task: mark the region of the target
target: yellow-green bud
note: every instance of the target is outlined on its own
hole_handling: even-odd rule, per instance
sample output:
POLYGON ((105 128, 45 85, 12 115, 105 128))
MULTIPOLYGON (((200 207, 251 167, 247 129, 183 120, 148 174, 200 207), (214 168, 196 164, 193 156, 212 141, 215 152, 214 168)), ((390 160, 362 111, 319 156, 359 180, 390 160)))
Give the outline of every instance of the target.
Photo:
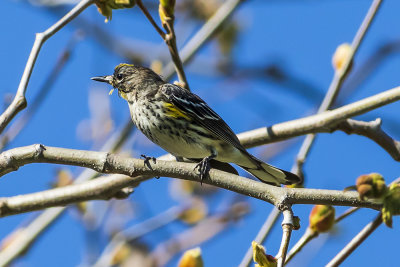
POLYGON ((360 197, 360 199, 364 200, 365 198, 374 199, 379 199, 384 197, 387 191, 387 186, 386 186, 384 178, 380 174, 376 173, 370 173, 372 174, 362 175, 358 177, 356 183, 356 187, 360 197))
POLYGON ((309 226, 313 231, 318 232, 326 232, 330 230, 333 226, 335 221, 335 208, 329 205, 315 205, 312 210, 309 217, 309 221, 310 225, 309 226))
POLYGON ((96 0, 95 3, 98 8, 99 13, 106 17, 105 22, 107 22, 112 19, 112 10, 115 9, 119 9, 132 8, 135 4, 135 0, 96 0))
POLYGON ((178 267, 203 267, 204 265, 201 254, 201 249, 199 248, 195 248, 193 249, 187 250, 183 255, 178 264, 178 267))
POLYGON ((400 184, 392 184, 389 189, 384 200, 382 211, 382 217, 383 221, 388 227, 392 227, 392 216, 395 215, 400 215, 400 184))
POLYGON ((161 22, 164 24, 167 18, 172 18, 174 15, 175 0, 160 0, 159 9, 159 14, 161 22))
POLYGON ((256 263, 255 267, 276 267, 277 265, 277 259, 274 257, 270 255, 267 255, 264 247, 256 242, 254 240, 252 243, 253 255, 253 259, 257 264, 256 263))

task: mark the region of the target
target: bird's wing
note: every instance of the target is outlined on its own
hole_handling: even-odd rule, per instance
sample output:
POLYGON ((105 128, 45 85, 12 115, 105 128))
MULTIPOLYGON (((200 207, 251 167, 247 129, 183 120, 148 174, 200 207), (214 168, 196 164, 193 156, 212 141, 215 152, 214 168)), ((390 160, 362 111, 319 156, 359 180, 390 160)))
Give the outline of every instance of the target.
POLYGON ((170 102, 184 113, 191 117, 194 121, 208 130, 217 137, 232 145, 241 151, 245 150, 232 130, 218 114, 214 111, 198 96, 185 89, 173 84, 166 83, 159 89, 167 98, 170 102))

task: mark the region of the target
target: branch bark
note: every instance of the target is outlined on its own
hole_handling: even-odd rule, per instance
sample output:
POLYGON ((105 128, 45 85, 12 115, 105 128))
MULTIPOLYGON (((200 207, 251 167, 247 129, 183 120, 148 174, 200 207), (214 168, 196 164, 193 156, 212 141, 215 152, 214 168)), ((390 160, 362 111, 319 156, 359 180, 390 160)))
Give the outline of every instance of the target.
POLYGON ((381 119, 371 122, 365 122, 347 119, 367 112, 380 107, 394 102, 400 100, 400 87, 391 89, 330 111, 326 111, 322 113, 294 120, 273 125, 269 127, 265 127, 245 132, 238 135, 240 141, 247 148, 269 143, 279 141, 298 136, 311 133, 324 133, 339 130, 343 131, 349 134, 358 134, 369 138, 384 148, 396 161, 400 161, 400 143, 389 136, 380 128, 381 119))
MULTIPOLYGON (((98 199, 108 199, 114 196, 121 189, 128 186, 134 186, 143 181, 156 176, 164 176, 200 182, 199 174, 194 168, 196 164, 192 163, 175 162, 159 160, 155 163, 151 162, 145 165, 143 160, 124 157, 108 153, 51 147, 40 145, 33 145, 9 150, 0 154, 0 176, 13 171, 24 165, 32 163, 50 163, 71 165, 89 168, 104 173, 124 174, 110 177, 103 177, 80 184, 75 184, 68 186, 30 194, 0 199, 0 216, 4 216, 83 201, 98 199)), ((344 206, 364 207, 378 209, 381 205, 368 201, 360 200, 357 192, 347 192, 332 190, 282 188, 273 186, 221 171, 212 169, 209 178, 202 182, 265 201, 273 204, 279 208, 294 204, 326 204, 344 206)))

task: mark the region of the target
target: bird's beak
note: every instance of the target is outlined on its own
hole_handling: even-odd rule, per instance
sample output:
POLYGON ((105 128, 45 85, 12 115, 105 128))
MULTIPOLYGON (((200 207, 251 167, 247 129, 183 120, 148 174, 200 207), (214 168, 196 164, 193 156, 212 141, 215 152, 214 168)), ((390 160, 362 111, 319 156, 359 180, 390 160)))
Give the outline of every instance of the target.
POLYGON ((108 84, 112 84, 113 78, 113 76, 112 75, 108 75, 106 76, 102 76, 92 77, 91 79, 96 81, 108 83, 108 84))

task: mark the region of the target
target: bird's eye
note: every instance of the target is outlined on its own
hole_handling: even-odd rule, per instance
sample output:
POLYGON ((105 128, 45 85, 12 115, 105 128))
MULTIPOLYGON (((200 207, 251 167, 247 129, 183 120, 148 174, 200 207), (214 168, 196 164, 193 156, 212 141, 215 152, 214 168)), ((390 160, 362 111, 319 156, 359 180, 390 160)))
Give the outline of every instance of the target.
POLYGON ((116 77, 119 81, 120 80, 123 78, 123 75, 119 73, 119 74, 116 75, 116 77))

